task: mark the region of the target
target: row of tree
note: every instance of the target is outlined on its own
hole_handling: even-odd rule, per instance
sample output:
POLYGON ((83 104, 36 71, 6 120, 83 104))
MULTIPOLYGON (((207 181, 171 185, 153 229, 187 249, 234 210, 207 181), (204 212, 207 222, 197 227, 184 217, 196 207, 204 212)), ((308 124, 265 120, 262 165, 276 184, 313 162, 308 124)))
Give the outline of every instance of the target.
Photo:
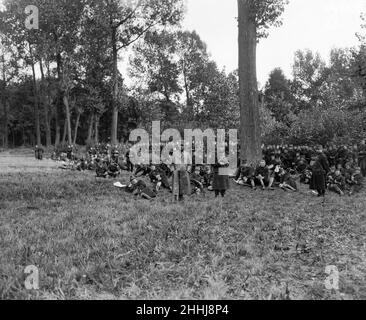
MULTIPOLYGON (((89 139, 94 128, 95 138, 99 135, 98 130, 102 114, 107 108, 111 114, 110 127, 110 135, 112 143, 117 143, 119 110, 127 101, 123 83, 123 77, 118 68, 120 53, 141 38, 152 28, 173 26, 179 24, 184 13, 183 1, 169 0, 140 1, 96 0, 35 0, 30 3, 26 0, 5 0, 5 6, 0 14, 2 73, 2 103, 4 116, 3 125, 3 145, 8 146, 9 110, 11 101, 14 96, 10 92, 20 90, 28 82, 32 82, 32 93, 27 102, 34 104, 35 134, 35 142, 40 145, 42 141, 40 114, 42 109, 44 116, 44 126, 47 145, 60 143, 62 122, 64 122, 64 136, 70 144, 77 139, 77 130, 81 115, 86 110, 89 114, 89 139), (24 9, 31 4, 37 7, 40 14, 39 29, 28 30, 24 24, 26 17, 24 9), (72 135, 72 108, 76 114, 75 131, 72 135), (52 132, 55 136, 52 142, 52 132)), ((21 138, 25 139, 26 131, 21 138)), ((19 122, 19 118, 13 120, 19 122)))
POLYGON ((358 139, 365 135, 366 39, 359 34, 360 44, 356 49, 333 49, 328 64, 317 54, 310 51, 298 51, 295 55, 292 79, 287 79, 280 68, 273 70, 263 91, 258 90, 256 71, 256 47, 259 40, 267 36, 270 26, 281 26, 280 18, 287 2, 283 0, 238 0, 239 46, 239 69, 228 74, 217 66, 208 53, 207 47, 197 33, 182 30, 180 25, 184 12, 183 1, 169 0, 140 1, 94 0, 35 0, 31 3, 39 8, 40 21, 38 30, 29 30, 24 27, 26 0, 6 0, 6 9, 0 12, 0 66, 1 76, 0 109, 1 121, 0 138, 3 146, 44 144, 48 145, 93 143, 102 140, 115 144, 119 141, 128 139, 129 132, 138 126, 149 128, 152 120, 160 120, 163 127, 188 128, 240 128, 242 156, 249 160, 257 160, 261 157, 260 146, 262 142, 324 143, 335 139, 358 139), (128 62, 128 74, 122 74, 118 63, 122 57, 128 62), (126 86, 124 79, 128 76, 132 85, 126 86))
POLYGON ((183 0, 144 0, 130 1, 108 0, 35 0, 31 3, 27 0, 5 0, 5 7, 0 14, 2 74, 3 145, 7 148, 10 135, 14 144, 23 143, 58 144, 62 141, 77 142, 79 132, 85 140, 98 140, 100 135, 106 139, 106 127, 110 132, 108 136, 113 144, 117 143, 139 119, 146 120, 146 115, 165 114, 169 117, 192 126, 198 123, 206 122, 213 126, 224 119, 231 121, 233 113, 241 114, 242 141, 247 143, 250 156, 258 156, 260 131, 259 127, 258 96, 255 65, 257 40, 265 36, 268 27, 280 24, 278 19, 284 9, 286 0, 238 0, 239 40, 239 83, 235 74, 228 75, 218 70, 216 64, 209 59, 206 47, 197 34, 179 31, 172 34, 170 29, 178 26, 184 14, 183 0), (134 48, 134 56, 131 61, 132 77, 143 79, 146 86, 137 88, 130 94, 124 84, 124 79, 117 65, 121 54, 143 37, 143 41, 134 48), (30 4, 36 7, 41 15, 38 30, 28 30, 24 25, 24 9, 30 4), (34 127, 32 131, 28 116, 34 112, 34 127), (180 94, 186 98, 184 104, 177 104, 177 98, 180 94), (240 108, 235 104, 239 92, 240 108), (229 101, 233 109, 226 110, 229 101), (61 128, 64 134, 61 141, 61 128), (155 93, 155 99, 150 98, 155 93))

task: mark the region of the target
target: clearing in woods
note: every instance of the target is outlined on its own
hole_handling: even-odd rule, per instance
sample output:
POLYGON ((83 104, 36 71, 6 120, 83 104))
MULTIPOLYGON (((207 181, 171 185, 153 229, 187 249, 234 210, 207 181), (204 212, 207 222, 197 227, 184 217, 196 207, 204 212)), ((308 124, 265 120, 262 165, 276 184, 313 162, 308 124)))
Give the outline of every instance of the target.
POLYGON ((57 170, 57 163, 49 159, 45 159, 41 161, 35 159, 33 151, 25 149, 24 150, 0 152, 0 174, 8 173, 13 172, 26 172, 30 173, 35 172, 57 170))
MULTIPOLYGON (((328 194, 325 203, 309 194, 305 185, 298 193, 286 193, 280 190, 262 192, 233 186, 225 199, 215 200, 212 193, 192 197, 183 204, 173 203, 171 194, 163 192, 154 201, 141 200, 113 187, 114 180, 96 180, 93 173, 59 170, 52 160, 36 161, 31 151, 0 152, 0 299, 185 299, 366 299, 366 293, 366 218, 365 191, 351 198, 328 194), (27 291, 24 286, 24 270, 29 264, 39 267, 40 289, 36 291, 27 291), (339 290, 327 290, 324 282, 327 277, 325 270, 328 265, 337 266, 339 273, 339 290)), ((128 175, 123 173, 120 182, 128 181, 128 175)))

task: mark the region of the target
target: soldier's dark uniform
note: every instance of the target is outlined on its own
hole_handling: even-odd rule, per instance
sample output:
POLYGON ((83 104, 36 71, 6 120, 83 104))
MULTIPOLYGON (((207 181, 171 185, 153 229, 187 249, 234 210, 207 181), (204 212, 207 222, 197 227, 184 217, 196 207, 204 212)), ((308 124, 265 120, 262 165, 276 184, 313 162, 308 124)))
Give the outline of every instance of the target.
POLYGON ((38 160, 43 160, 44 149, 41 147, 38 146, 38 144, 35 148, 35 158, 38 160))

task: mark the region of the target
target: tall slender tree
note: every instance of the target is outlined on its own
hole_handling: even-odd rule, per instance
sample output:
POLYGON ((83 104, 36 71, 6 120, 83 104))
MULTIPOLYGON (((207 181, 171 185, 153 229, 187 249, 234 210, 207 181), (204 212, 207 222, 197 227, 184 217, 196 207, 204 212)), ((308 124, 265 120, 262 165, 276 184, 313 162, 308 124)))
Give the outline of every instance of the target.
POLYGON ((119 108, 118 97, 120 96, 121 84, 120 80, 122 77, 119 71, 118 66, 119 54, 122 49, 128 47, 133 43, 140 39, 145 33, 155 27, 179 24, 183 16, 183 0, 140 0, 130 1, 108 0, 95 0, 90 7, 92 13, 99 26, 100 32, 104 32, 105 36, 110 40, 110 53, 112 57, 112 107, 111 142, 115 145, 118 141, 118 122, 119 108))

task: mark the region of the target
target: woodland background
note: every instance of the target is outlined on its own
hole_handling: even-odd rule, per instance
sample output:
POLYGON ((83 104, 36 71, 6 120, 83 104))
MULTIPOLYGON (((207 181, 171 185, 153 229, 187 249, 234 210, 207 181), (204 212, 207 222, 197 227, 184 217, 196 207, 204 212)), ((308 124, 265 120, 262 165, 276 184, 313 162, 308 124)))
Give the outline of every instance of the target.
MULTIPOLYGON (((81 145, 113 141, 126 142, 131 130, 140 127, 149 129, 152 120, 161 120, 163 128, 216 128, 231 129, 240 127, 239 86, 238 72, 221 70, 209 55, 207 46, 196 32, 183 30, 180 25, 184 15, 183 1, 147 1, 137 12, 119 5, 117 1, 95 1, 91 0, 61 1, 33 0, 32 4, 37 6, 41 13, 40 30, 26 30, 23 24, 26 17, 23 8, 30 3, 26 0, 4 1, 8 8, 0 13, 0 147, 4 148, 21 146, 73 144, 81 145), (127 74, 122 74, 118 67, 121 58, 128 62, 127 74), (117 126, 117 137, 111 137, 112 126, 117 126), (127 76, 129 85, 125 85, 127 76)), ((293 67, 293 77, 288 80, 281 69, 274 69, 259 94, 262 135, 263 142, 270 144, 287 143, 305 144, 334 142, 339 143, 352 143, 366 137, 366 39, 364 34, 358 34, 359 46, 352 48, 336 48, 331 51, 329 62, 325 62, 318 53, 307 50, 295 52, 293 67)))

